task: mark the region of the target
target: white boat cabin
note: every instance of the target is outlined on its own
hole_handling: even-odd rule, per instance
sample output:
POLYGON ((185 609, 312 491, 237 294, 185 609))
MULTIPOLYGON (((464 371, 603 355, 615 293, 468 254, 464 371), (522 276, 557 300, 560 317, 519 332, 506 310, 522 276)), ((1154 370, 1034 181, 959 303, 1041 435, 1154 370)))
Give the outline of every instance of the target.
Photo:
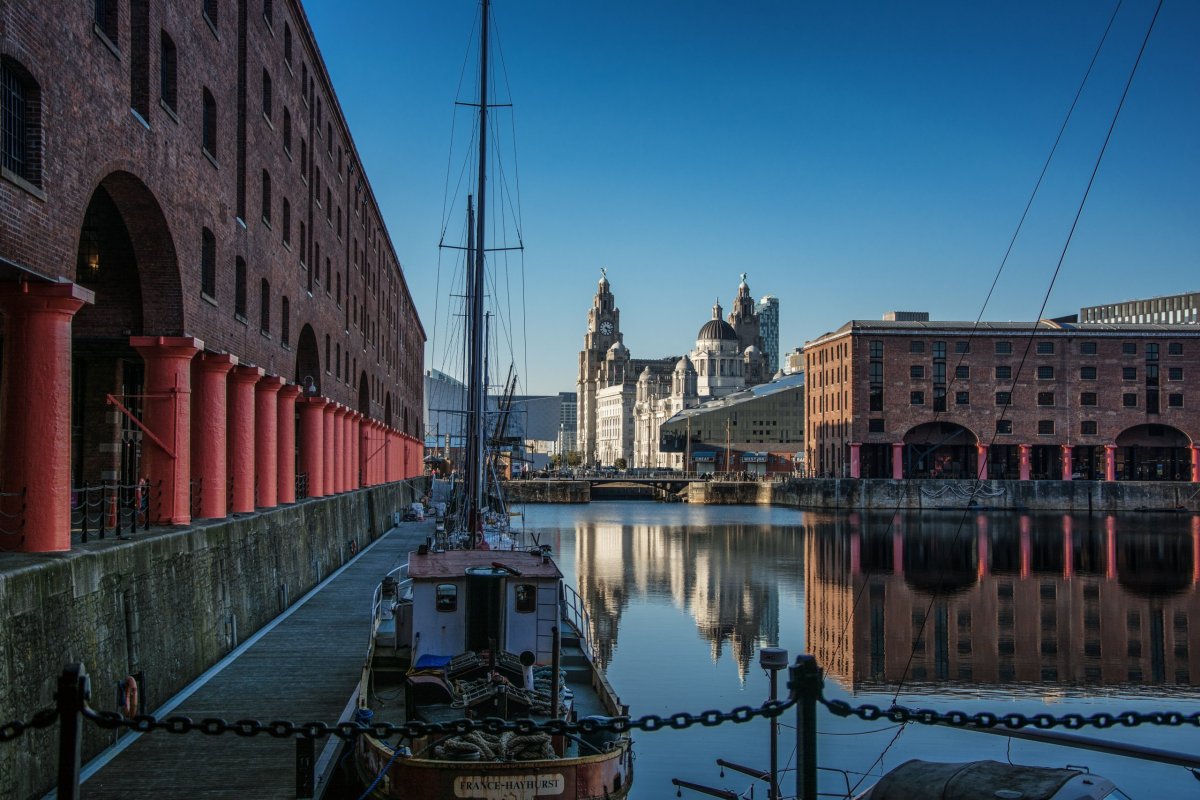
POLYGON ((453 657, 467 651, 480 651, 494 648, 516 654, 530 650, 539 664, 549 664, 552 657, 553 627, 560 626, 560 585, 562 576, 553 560, 539 552, 472 550, 411 552, 408 572, 412 592, 411 619, 400 621, 401 642, 410 636, 413 663, 422 663, 424 657, 453 657))

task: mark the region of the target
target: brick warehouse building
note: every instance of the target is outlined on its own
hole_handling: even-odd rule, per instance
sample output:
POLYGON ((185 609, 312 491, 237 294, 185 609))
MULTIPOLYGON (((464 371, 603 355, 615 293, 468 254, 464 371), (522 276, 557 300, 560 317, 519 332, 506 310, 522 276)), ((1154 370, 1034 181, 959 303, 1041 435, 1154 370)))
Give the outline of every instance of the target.
POLYGON ((72 490, 103 481, 145 487, 152 522, 181 524, 295 501, 297 488, 317 497, 419 474, 424 332, 304 11, 296 0, 199 0, 186 4, 147 0, 94 0, 88 3, 14 1, 0 9, 3 171, 0 180, 0 307, 4 314, 0 433, 4 462, 0 470, 0 549, 38 551, 69 549, 72 490))
POLYGON ((921 322, 855 320, 805 345, 807 395, 806 460, 812 474, 871 478, 960 477, 1027 479, 1200 480, 1200 326, 1177 324, 1121 324, 921 322))

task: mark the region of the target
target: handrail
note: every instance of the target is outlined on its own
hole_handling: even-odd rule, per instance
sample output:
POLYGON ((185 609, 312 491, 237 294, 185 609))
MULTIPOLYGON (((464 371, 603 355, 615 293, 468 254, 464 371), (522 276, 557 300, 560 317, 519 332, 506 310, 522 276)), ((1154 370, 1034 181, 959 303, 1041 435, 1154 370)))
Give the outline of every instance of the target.
MULTIPOLYGON (((384 578, 397 575, 397 597, 402 595, 403 590, 411 586, 412 580, 408 576, 409 563, 405 562, 389 571, 384 578)), ((383 581, 381 580, 374 590, 372 602, 372 636, 377 629, 381 618, 382 602, 382 589, 383 581)))
POLYGON ((589 616, 581 597, 574 588, 563 582, 561 585, 563 590, 560 597, 560 610, 563 619, 574 627, 579 632, 581 648, 590 661, 593 657, 593 651, 592 630, 589 616))

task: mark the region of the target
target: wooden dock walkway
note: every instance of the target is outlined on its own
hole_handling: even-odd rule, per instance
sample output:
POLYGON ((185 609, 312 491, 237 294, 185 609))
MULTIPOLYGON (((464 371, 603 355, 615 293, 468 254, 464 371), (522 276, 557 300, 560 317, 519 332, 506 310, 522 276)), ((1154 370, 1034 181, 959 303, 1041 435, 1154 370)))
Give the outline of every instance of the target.
MULTIPOLYGON (((432 533, 431 523, 402 523, 357 556, 258 638, 251 637, 236 655, 223 661, 154 713, 158 716, 221 717, 231 722, 241 719, 337 722, 342 717, 357 686, 367 650, 372 593, 379 580, 432 533)), ((276 739, 265 735, 253 736, 155 733, 126 735, 84 768, 81 798, 254 798, 258 800, 296 798, 296 744, 294 739, 276 739)), ((340 739, 316 740, 318 776, 329 765, 340 739)))

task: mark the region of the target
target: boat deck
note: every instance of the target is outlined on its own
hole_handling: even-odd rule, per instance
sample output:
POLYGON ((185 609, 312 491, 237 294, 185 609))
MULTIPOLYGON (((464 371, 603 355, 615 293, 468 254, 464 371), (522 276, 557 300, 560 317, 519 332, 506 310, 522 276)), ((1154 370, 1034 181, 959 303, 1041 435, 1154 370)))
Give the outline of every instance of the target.
MULTIPOLYGON (((378 581, 433 532, 433 523, 403 523, 368 547, 272 623, 161 708, 153 710, 155 716, 185 715, 192 718, 219 717, 232 721, 243 719, 335 722, 350 715, 370 635, 371 598, 378 581)), ((296 741, 269 737, 182 735, 155 732, 151 734, 127 734, 84 768, 82 798, 257 798, 296 798, 296 741)), ((318 779, 323 764, 330 764, 341 740, 316 740, 318 779)), ((320 796, 323 786, 318 782, 315 795, 320 796)))
MULTIPOLYGON (((406 718, 403 661, 377 651, 368 703, 376 718, 392 720, 406 718)), ((577 719, 593 716, 608 716, 600 696, 591 683, 591 671, 579 646, 565 641, 562 648, 562 667, 566 675, 565 686, 573 693, 573 709, 577 719)), ((463 718, 463 709, 445 705, 427 705, 421 705, 421 718, 430 722, 451 722, 463 718)), ((586 748, 581 754, 578 740, 568 740, 564 758, 588 754, 586 748)), ((536 720, 547 719, 543 715, 535 714, 530 717, 536 720)))

